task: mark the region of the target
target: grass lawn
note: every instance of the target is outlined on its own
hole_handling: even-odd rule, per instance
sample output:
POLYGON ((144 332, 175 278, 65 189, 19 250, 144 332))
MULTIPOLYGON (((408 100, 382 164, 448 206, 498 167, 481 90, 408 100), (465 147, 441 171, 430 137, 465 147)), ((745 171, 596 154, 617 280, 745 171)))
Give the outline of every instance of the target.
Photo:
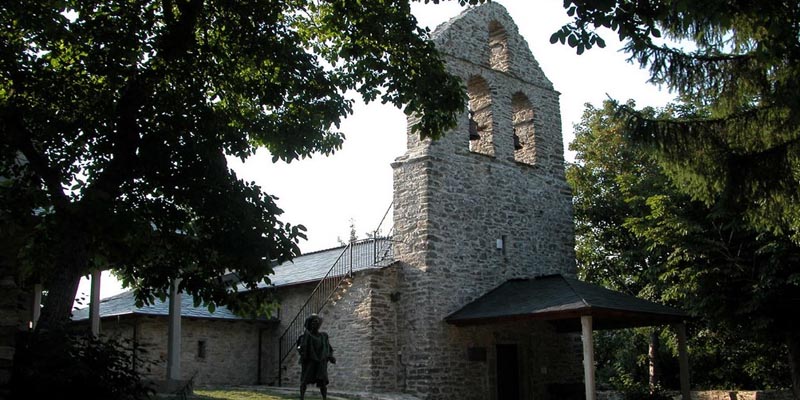
MULTIPOLYGON (((272 400, 299 399, 299 390, 295 393, 288 394, 284 392, 274 391, 267 389, 259 389, 255 390, 231 389, 194 389, 194 395, 187 398, 191 400, 272 400)), ((321 399, 318 388, 310 388, 306 393, 306 399, 321 399)), ((340 397, 328 396, 328 400, 347 400, 340 397)))

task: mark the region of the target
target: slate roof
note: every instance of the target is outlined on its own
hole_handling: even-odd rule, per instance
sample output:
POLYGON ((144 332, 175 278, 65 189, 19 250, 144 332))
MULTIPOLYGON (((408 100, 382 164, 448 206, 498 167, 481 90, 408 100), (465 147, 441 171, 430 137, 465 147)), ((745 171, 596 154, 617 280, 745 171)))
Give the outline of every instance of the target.
POLYGON ((629 327, 658 325, 683 321, 688 318, 687 314, 680 310, 607 289, 596 285, 560 275, 550 275, 531 279, 517 279, 508 281, 449 315, 444 320, 449 323, 459 325, 469 325, 501 321, 529 319, 551 320, 562 330, 580 330, 579 317, 585 315, 592 315, 594 329, 607 329, 629 327))
MULTIPOLYGON (((321 280, 343 253, 346 246, 335 247, 298 256, 292 261, 274 267, 274 275, 269 275, 271 285, 260 283, 259 287, 278 287, 313 282, 321 280)), ((113 316, 137 314, 138 315, 169 316, 169 303, 157 300, 153 305, 136 308, 133 292, 129 291, 103 299, 100 304, 100 314, 101 318, 113 316)), ((393 261, 391 250, 385 251, 390 239, 384 238, 379 238, 375 240, 365 240, 357 242, 352 247, 352 257, 357 260, 375 260, 375 252, 378 251, 378 262, 353 263, 353 272, 382 268, 390 265, 393 261)), ((192 296, 182 295, 181 313, 183 317, 234 320, 246 319, 235 315, 227 308, 223 306, 217 307, 214 313, 210 313, 204 306, 194 307, 192 296)), ((89 319, 89 307, 74 310, 72 319, 76 321, 89 319)), ((351 256, 350 249, 345 257, 351 256)))
MULTIPOLYGON (((305 254, 297 257, 292 261, 274 267, 274 274, 268 276, 271 281, 271 286, 286 286, 321 280, 328 272, 342 254, 346 246, 342 246, 305 254)), ((375 251, 378 251, 378 263, 367 262, 359 263, 354 261, 353 272, 382 268, 389 265, 394 261, 391 252, 387 253, 383 250, 389 243, 390 239, 384 238, 379 238, 375 240, 365 240, 355 243, 352 248, 353 258, 363 260, 375 260, 375 251)), ((266 284, 261 284, 260 287, 266 287, 266 284)))
MULTIPOLYGON (((169 316, 169 302, 162 302, 156 298, 155 304, 136 308, 134 296, 132 291, 128 291, 100 300, 100 314, 101 318, 125 315, 169 316)), ((194 307, 192 296, 181 295, 181 317, 229 320, 251 320, 253 319, 239 317, 232 313, 227 307, 221 306, 217 307, 213 313, 209 312, 207 308, 202 306, 194 307)), ((89 307, 74 310, 72 320, 77 321, 89 319, 89 307)))

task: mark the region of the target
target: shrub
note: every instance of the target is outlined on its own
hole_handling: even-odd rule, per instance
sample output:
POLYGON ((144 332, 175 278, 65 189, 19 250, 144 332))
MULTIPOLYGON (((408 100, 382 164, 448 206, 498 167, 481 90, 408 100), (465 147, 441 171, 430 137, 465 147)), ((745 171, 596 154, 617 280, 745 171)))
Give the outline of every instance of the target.
POLYGON ((142 359, 135 358, 130 342, 105 338, 96 338, 91 335, 77 335, 62 331, 24 333, 18 342, 11 385, 12 399, 38 399, 79 398, 83 400, 133 400, 148 399, 152 397, 154 391, 145 384, 138 372, 134 370, 133 365, 146 367, 142 359))

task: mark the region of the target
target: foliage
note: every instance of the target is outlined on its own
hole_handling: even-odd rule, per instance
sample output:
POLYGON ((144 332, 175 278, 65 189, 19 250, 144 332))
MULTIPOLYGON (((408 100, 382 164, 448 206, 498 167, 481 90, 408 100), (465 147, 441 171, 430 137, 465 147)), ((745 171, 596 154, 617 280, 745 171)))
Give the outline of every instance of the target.
POLYGON ((11 385, 12 398, 26 399, 75 398, 87 399, 120 400, 150 399, 154 392, 142 380, 138 372, 148 367, 145 361, 132 352, 131 344, 109 338, 96 338, 90 335, 78 336, 62 331, 29 333, 17 350, 11 385))
MULTIPOLYGON (((733 330, 712 329, 701 319, 688 324, 691 373, 691 382, 694 387, 709 390, 756 390, 785 388, 790 380, 785 346, 779 343, 752 340, 749 334, 737 334, 748 330, 742 325, 733 330)), ((644 392, 648 388, 648 344, 653 327, 632 329, 601 331, 595 333, 595 355, 598 387, 604 390, 617 390, 623 392, 644 392)), ((677 345, 675 337, 669 329, 656 328, 659 334, 657 361, 659 387, 665 390, 675 390, 679 388, 678 374, 677 345)))
POLYGON ((349 223, 349 232, 348 241, 346 242, 339 236, 337 236, 337 241, 340 246, 345 246, 349 243, 355 243, 358 239, 358 235, 356 231, 355 220, 352 218, 350 218, 349 223))
POLYGON ((623 400, 671 400, 673 397, 664 393, 660 388, 652 391, 648 385, 639 381, 635 381, 623 373, 621 373, 617 378, 614 387, 615 390, 621 392, 623 400))
MULTIPOLYGON (((625 126, 615 116, 613 105, 607 101, 602 109, 596 109, 588 104, 581 123, 576 126, 576 137, 569 148, 576 152, 577 163, 567 167, 567 180, 572 188, 576 228, 576 251, 579 273, 583 279, 639 297, 676 306, 681 306, 680 300, 665 296, 671 285, 659 278, 668 267, 670 249, 654 244, 631 229, 631 223, 636 218, 650 214, 649 198, 654 195, 674 192, 656 164, 644 153, 624 140, 622 133, 625 126)), ((633 394, 638 393, 639 386, 648 387, 648 362, 647 355, 651 328, 603 332, 597 335, 598 385, 633 394)), ((660 346, 658 359, 662 384, 673 387, 669 372, 662 371, 667 363, 676 363, 674 354, 660 346)))
POLYGON ((638 334, 640 329, 625 329, 623 330, 611 330, 595 332, 594 337, 597 386, 601 390, 616 390, 623 391, 625 382, 636 383, 644 385, 648 381, 645 357, 647 353, 647 336, 638 334))
POLYGON ((736 389, 746 390, 767 389, 781 389, 786 387, 790 379, 785 345, 771 341, 754 341, 749 335, 740 333, 749 331, 746 326, 741 325, 733 329, 724 330, 704 328, 700 326, 693 327, 689 344, 691 350, 692 380, 696 386, 711 389, 727 390, 736 389))
POLYGON ((591 0, 564 1, 574 20, 554 35, 552 40, 566 42, 581 51, 599 40, 596 27, 611 28, 626 43, 624 49, 632 61, 649 68, 652 82, 677 92, 685 103, 702 109, 703 113, 683 113, 661 118, 654 118, 622 104, 618 109, 628 125, 625 134, 657 155, 665 171, 682 191, 703 202, 742 215, 745 223, 761 232, 791 236, 795 243, 800 242, 800 106, 798 94, 800 87, 800 4, 796 2, 748 2, 667 0, 655 2, 591 0))
POLYGON ((267 281, 273 265, 296 257, 305 227, 281 222, 275 199, 253 183, 242 180, 228 167, 226 157, 249 158, 260 148, 268 149, 274 160, 292 161, 317 154, 329 154, 340 148, 345 136, 336 130, 342 118, 353 111, 347 92, 394 105, 421 117, 413 129, 422 136, 436 138, 455 124, 457 113, 464 108, 465 96, 459 80, 447 73, 425 30, 417 27, 407 0, 326 2, 285 0, 133 0, 121 2, 60 0, 4 1, 0 7, 0 212, 4 227, 0 238, 20 276, 29 282, 43 281, 49 293, 39 325, 43 327, 67 321, 80 277, 96 269, 113 269, 126 286, 135 287, 139 304, 166 297, 172 281, 180 277, 180 289, 210 308, 232 302, 231 287, 251 289, 267 281), (241 285, 231 286, 223 277, 233 274, 241 285))
POLYGON ((669 183, 659 172, 658 166, 644 153, 626 143, 621 135, 624 125, 616 119, 612 104, 607 102, 602 109, 596 109, 588 104, 581 123, 576 126, 575 140, 569 146, 575 152, 578 164, 567 166, 567 179, 572 188, 576 229, 576 255, 578 259, 582 278, 628 294, 656 301, 664 301, 658 277, 667 261, 670 249, 655 245, 630 230, 630 217, 646 215, 650 212, 649 199, 651 195, 669 191, 669 183))
POLYGON ((800 329, 785 318, 800 306, 800 277, 798 248, 800 238, 800 78, 800 2, 689 1, 685 0, 640 1, 626 0, 565 0, 564 5, 573 20, 552 36, 550 41, 567 43, 579 52, 602 43, 595 29, 607 27, 618 34, 631 61, 649 69, 652 82, 679 94, 683 105, 673 113, 655 117, 628 105, 616 105, 617 115, 625 124, 624 135, 654 156, 679 192, 706 205, 706 220, 682 212, 672 198, 653 198, 651 206, 657 218, 639 223, 637 235, 676 250, 670 254, 671 273, 667 278, 680 282, 674 294, 692 296, 691 304, 698 312, 708 312, 712 321, 732 327, 740 320, 763 340, 782 340, 787 345, 795 398, 800 398, 800 329))
MULTIPOLYGON (((757 231, 736 215, 718 210, 692 199, 673 184, 658 162, 649 152, 626 139, 627 126, 617 112, 616 104, 608 101, 601 110, 588 106, 571 147, 577 154, 578 163, 568 167, 567 178, 574 191, 579 271, 586 279, 612 287, 639 290, 637 294, 684 308, 697 318, 691 326, 696 333, 692 339, 693 357, 705 364, 699 382, 712 387, 727 385, 769 387, 784 386, 788 383, 787 365, 765 355, 786 357, 786 347, 780 344, 795 332, 794 321, 788 317, 798 305, 800 285, 792 280, 800 248, 785 237, 757 231)), ((612 371, 626 371, 622 375, 633 381, 641 379, 644 365, 637 358, 644 350, 624 343, 647 343, 639 333, 614 334, 606 343, 609 347, 605 366, 612 371)), ((660 111, 661 118, 684 110, 672 107, 660 111)), ((658 116, 656 110, 642 110, 649 116, 658 116)))

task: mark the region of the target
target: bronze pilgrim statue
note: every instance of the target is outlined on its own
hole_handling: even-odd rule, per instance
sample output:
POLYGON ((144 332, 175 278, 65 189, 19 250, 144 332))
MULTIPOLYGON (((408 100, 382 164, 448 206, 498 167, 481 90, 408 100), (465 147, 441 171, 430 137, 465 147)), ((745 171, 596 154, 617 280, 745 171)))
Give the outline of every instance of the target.
POLYGON ((300 399, 304 400, 306 389, 308 384, 315 384, 319 387, 323 400, 327 399, 327 385, 329 382, 327 371, 327 362, 336 363, 327 333, 319 331, 323 319, 316 314, 312 314, 304 321, 305 331, 297 340, 297 348, 301 365, 300 395, 300 399))

